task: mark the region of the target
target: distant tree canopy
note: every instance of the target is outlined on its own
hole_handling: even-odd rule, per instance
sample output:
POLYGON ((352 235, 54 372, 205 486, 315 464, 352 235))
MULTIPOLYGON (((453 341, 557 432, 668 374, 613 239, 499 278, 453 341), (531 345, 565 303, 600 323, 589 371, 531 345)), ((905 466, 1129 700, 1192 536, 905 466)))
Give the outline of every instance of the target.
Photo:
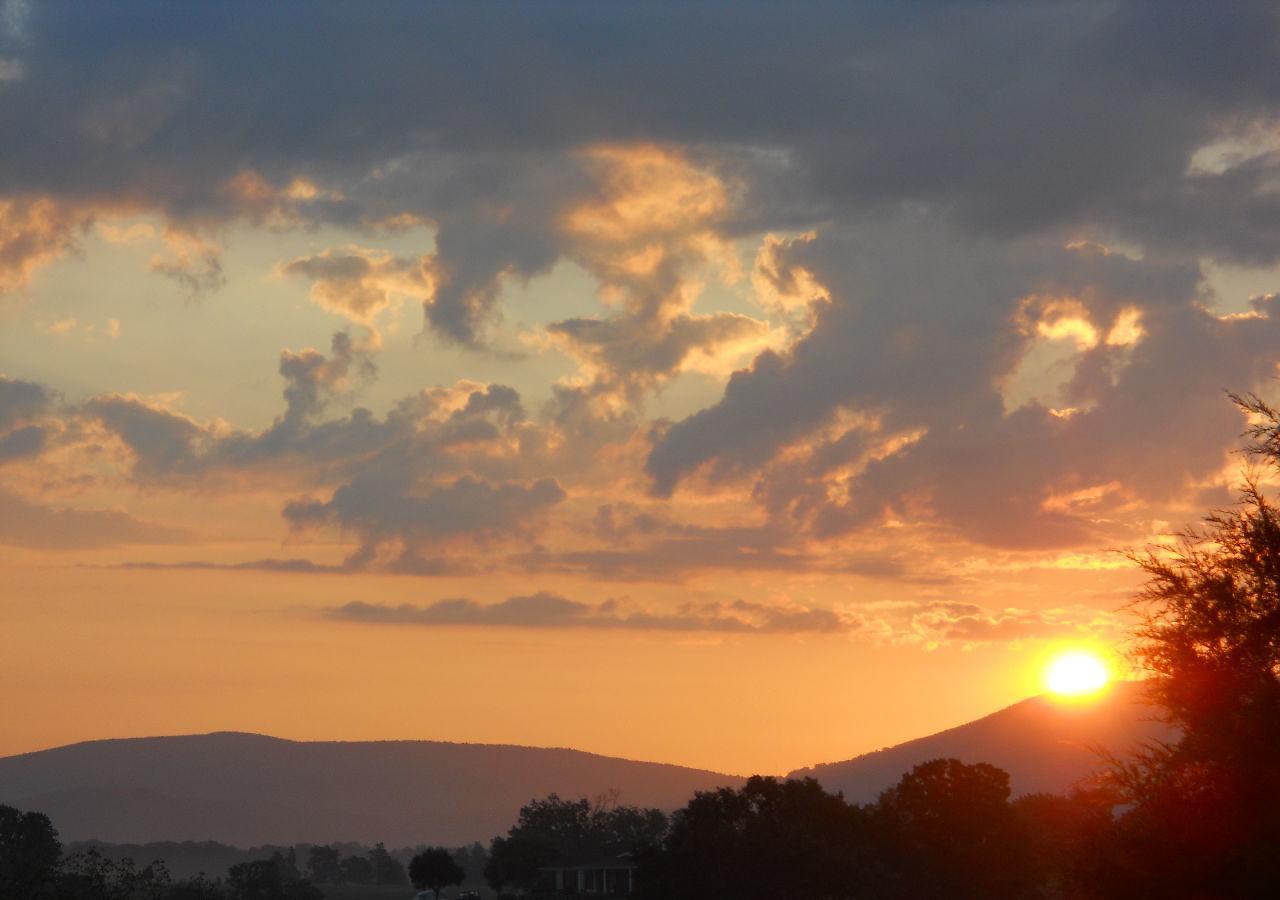
POLYGON ((407 884, 408 880, 404 866, 387 851, 383 843, 379 842, 368 853, 373 883, 380 885, 402 885, 407 884))
POLYGON ((341 855, 337 847, 318 845, 310 848, 308 852, 306 867, 309 878, 317 883, 326 884, 334 884, 339 882, 342 876, 341 855))
POLYGON ((569 801, 552 794, 544 800, 534 800, 520 810, 519 818, 506 837, 495 838, 491 844, 489 861, 485 869, 485 878, 495 890, 512 887, 531 891, 546 879, 542 868, 555 864, 579 862, 611 857, 660 840, 667 827, 666 815, 659 810, 617 805, 614 797, 603 797, 592 803, 585 799, 569 801))
POLYGON ((110 859, 96 847, 64 856, 56 832, 46 816, 0 805, 0 900, 323 900, 323 894, 299 876, 293 854, 274 853, 271 858, 232 865, 224 882, 203 877, 174 880, 161 860, 140 867, 130 858, 110 859))
POLYGON ((323 900, 324 894, 309 882, 298 877, 296 867, 290 860, 276 852, 271 859, 241 863, 229 868, 227 882, 234 900, 323 900))
POLYGON ((438 847, 428 847, 413 857, 409 866, 409 876, 412 883, 418 890, 432 890, 438 899, 440 890, 446 887, 462 883, 467 874, 454 858, 454 854, 447 849, 438 847))

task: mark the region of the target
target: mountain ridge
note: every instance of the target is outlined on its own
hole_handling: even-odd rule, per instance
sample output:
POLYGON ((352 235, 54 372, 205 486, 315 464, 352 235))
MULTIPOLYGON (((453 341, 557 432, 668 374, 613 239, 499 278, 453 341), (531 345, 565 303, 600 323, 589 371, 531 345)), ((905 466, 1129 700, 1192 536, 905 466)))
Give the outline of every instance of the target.
MULTIPOLYGON (((566 797, 594 797, 617 790, 622 803, 672 810, 684 806, 695 791, 742 785, 744 777, 678 765, 613 757, 570 748, 416 740, 354 741, 300 741, 239 730, 198 734, 96 739, 0 758, 0 802, 47 813, 67 840, 126 842, 213 840, 238 846, 344 841, 385 842, 393 847, 427 843, 459 845, 505 833, 524 803, 554 792, 566 797)), ((1138 685, 1121 683, 1089 701, 1066 702, 1037 695, 944 731, 847 759, 794 770, 787 777, 812 777, 852 802, 869 803, 915 765, 938 756, 994 764, 1009 772, 1014 794, 1063 791, 1100 768, 1102 760, 1089 748, 1100 745, 1122 754, 1133 743, 1170 737, 1169 727, 1155 720, 1138 685)))
POLYGON ((873 802, 881 791, 916 764, 933 758, 952 757, 967 763, 986 762, 1008 771, 1013 795, 1041 792, 1063 792, 1106 767, 1100 749, 1123 755, 1141 742, 1170 739, 1175 731, 1155 716, 1157 711, 1140 682, 1116 682, 1097 697, 1072 700, 1043 695, 1030 697, 974 720, 925 736, 843 760, 792 770, 787 778, 813 777, 829 790, 842 792, 850 802, 873 802))
POLYGON ((49 814, 66 838, 140 843, 152 840, 215 840, 236 845, 354 840, 409 845, 420 842, 460 844, 506 832, 524 803, 555 791, 566 796, 595 796, 619 789, 621 802, 670 809, 681 807, 694 791, 743 783, 740 777, 663 763, 628 760, 570 749, 428 741, 298 741, 247 732, 220 732, 206 734, 99 739, 0 758, 0 802, 49 814))

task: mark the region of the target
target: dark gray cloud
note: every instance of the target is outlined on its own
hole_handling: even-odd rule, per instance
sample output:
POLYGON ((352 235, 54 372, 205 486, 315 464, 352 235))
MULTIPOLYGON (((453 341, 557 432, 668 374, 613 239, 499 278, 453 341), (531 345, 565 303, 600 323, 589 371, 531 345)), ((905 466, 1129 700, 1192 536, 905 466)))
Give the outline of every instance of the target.
POLYGON ((669 612, 644 611, 616 599, 586 604, 547 591, 513 598, 485 605, 465 598, 446 599, 423 605, 377 605, 356 601, 325 611, 330 617, 353 621, 426 626, 486 626, 524 628, 581 628, 679 632, 794 634, 807 633, 839 633, 858 629, 858 620, 826 609, 778 606, 747 601, 686 603, 669 612))
MULTIPOLYGON (((64 250, 96 213, 159 211, 177 246, 171 274, 198 277, 217 263, 204 250, 233 221, 272 229, 332 224, 372 234, 414 223, 434 229, 434 251, 386 259, 335 251, 290 263, 358 322, 386 301, 389 277, 421 287, 427 325, 447 340, 478 347, 499 316, 500 288, 569 260, 585 268, 619 300, 616 313, 555 322, 547 333, 584 365, 580 384, 557 387, 545 422, 528 423, 517 401, 477 389, 505 410, 454 409, 427 391, 387 412, 327 416, 332 397, 367 370, 367 353, 353 342, 282 357, 287 409, 267 431, 223 433, 130 397, 99 397, 84 408, 132 449, 135 478, 189 483, 217 472, 287 471, 311 497, 290 506, 290 522, 348 529, 363 541, 357 562, 380 552, 405 571, 442 571, 440 516, 471 496, 512 514, 508 525, 459 510, 460 535, 512 535, 558 503, 567 459, 589 468, 599 447, 634 435, 641 401, 694 359, 750 338, 757 326, 743 315, 696 313, 685 290, 730 238, 815 229, 817 237, 776 243, 764 282, 781 294, 820 283, 811 332, 786 350, 764 352, 731 379, 721 401, 680 422, 656 424, 647 470, 659 497, 701 479, 749 487, 769 519, 764 529, 649 535, 649 545, 583 549, 555 564, 621 573, 664 558, 805 566, 793 535, 826 541, 893 518, 931 525, 993 546, 1055 547, 1109 540, 1128 502, 1163 502, 1219 467, 1238 423, 1219 391, 1260 386, 1276 359, 1274 300, 1258 299, 1253 317, 1221 318, 1201 276, 1205 261, 1261 265, 1279 261, 1280 13, 1272 2, 1100 3, 541 4, 494 13, 478 5, 387 5, 377 17, 348 5, 35 7, 21 37, 0 46, 13 71, 0 92, 0 236, 0 291, 21 284, 32 267, 64 250), (1007 406, 1007 387, 1066 301, 1094 335, 1073 359, 1059 396, 1007 406), (1129 314, 1140 319, 1140 339, 1107 340, 1129 314)), ((11 438, 14 453, 38 442, 27 432, 11 438)))
POLYGON ((0 464, 13 460, 36 456, 46 447, 50 437, 47 425, 32 421, 42 417, 52 408, 54 397, 51 391, 37 383, 10 378, 0 375, 0 464))
POLYGON ((526 485, 512 482, 493 484, 465 476, 454 481, 418 489, 398 478, 403 472, 364 474, 339 487, 328 501, 301 500, 288 503, 282 514, 295 529, 335 526, 346 533, 358 535, 362 543, 354 558, 372 562, 379 548, 390 543, 398 546, 401 556, 397 566, 417 567, 419 550, 427 548, 441 549, 460 538, 476 541, 490 541, 523 534, 567 495, 554 479, 543 478, 526 485))
POLYGON ((569 249, 555 227, 562 210, 594 189, 567 153, 589 144, 655 141, 689 146, 742 185, 742 197, 722 226, 741 234, 923 207, 955 227, 999 237, 1101 226, 1148 250, 1256 262, 1278 259, 1275 155, 1257 154, 1215 171, 1190 171, 1197 150, 1274 121, 1280 94, 1277 10, 1267 2, 1105 2, 1079 3, 769 4, 539 4, 495 17, 486 6, 392 4, 376 16, 342 4, 312 6, 227 4, 183 10, 141 2, 86 9, 52 3, 33 8, 23 39, 2 48, 22 69, 0 89, 0 128, 13 137, 0 148, 0 194, 18 198, 48 194, 69 209, 104 203, 156 209, 194 233, 242 216, 275 227, 283 221, 372 225, 408 213, 437 224, 439 292, 425 310, 431 327, 446 338, 474 344, 495 315, 499 284, 545 271, 569 249), (300 177, 321 190, 293 189, 300 177))
POLYGON ((981 543, 1022 548, 1106 544, 1118 539, 1113 509, 1132 499, 1165 502, 1225 465, 1241 420, 1222 392, 1231 384, 1264 388, 1275 371, 1280 326, 1271 297, 1257 298, 1252 315, 1221 317, 1208 310, 1198 268, 1178 261, 1135 259, 1086 246, 1066 247, 1047 241, 962 241, 933 222, 909 218, 862 228, 833 229, 788 251, 830 289, 831 301, 818 304, 815 329, 785 354, 765 353, 732 377, 720 402, 660 432, 646 466, 663 496, 697 471, 716 482, 747 477, 773 519, 827 538, 894 517, 935 522, 981 543), (1084 340, 1061 387, 1063 409, 1035 399, 1013 410, 1001 394, 1063 301, 1084 340), (1108 494, 1091 505, 1072 505, 1071 494, 1105 486, 1108 494), (1140 323, 1140 335, 1120 335, 1126 315, 1140 323))
POLYGON ((30 425, 15 429, 0 436, 0 463, 16 459, 38 455, 45 447, 49 436, 43 427, 36 425, 30 425))
POLYGON ((53 394, 45 387, 37 383, 10 378, 0 375, 0 433, 7 432, 16 426, 40 415, 49 408, 53 400, 53 394))

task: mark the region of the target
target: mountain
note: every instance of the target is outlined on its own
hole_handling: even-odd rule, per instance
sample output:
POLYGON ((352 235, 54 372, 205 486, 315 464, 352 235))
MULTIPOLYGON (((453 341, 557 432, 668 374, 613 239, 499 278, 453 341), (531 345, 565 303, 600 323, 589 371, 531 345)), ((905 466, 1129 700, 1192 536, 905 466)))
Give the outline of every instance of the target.
POLYGON ((427 843, 459 845, 505 833, 525 803, 553 792, 569 798, 594 797, 616 788, 623 803, 672 809, 683 806, 696 790, 739 785, 743 779, 708 771, 607 757, 572 750, 418 741, 352 742, 297 742, 253 734, 225 733, 94 741, 0 759, 0 803, 49 814, 64 841, 95 838, 106 841, 214 840, 241 846, 353 840, 397 846, 427 843))
POLYGON ((1014 795, 1037 792, 1061 792, 1104 767, 1096 749, 1104 749, 1122 756, 1140 742, 1174 737, 1169 727, 1155 719, 1155 709, 1147 703, 1141 683, 1121 681, 1096 698, 1068 701, 1047 696, 1033 697, 972 722, 925 737, 846 760, 797 770, 787 777, 814 777, 830 791, 840 791, 851 802, 870 802, 915 765, 934 758, 949 757, 968 763, 989 762, 1009 772, 1014 795))
MULTIPOLYGON (((554 792, 568 798, 593 797, 617 788, 623 803, 669 809, 681 808, 697 790, 741 785, 741 778, 708 771, 600 756, 573 750, 415 741, 361 742, 298 742, 251 734, 217 734, 94 741, 0 759, 0 803, 48 813, 65 840, 97 839, 112 842, 214 840, 241 846, 341 841, 384 842, 391 847, 429 843, 459 845, 505 833, 524 803, 554 792)), ((788 777, 810 776, 854 802, 870 802, 918 763, 940 757, 992 763, 1010 772, 1014 794, 1064 790, 1101 767, 1096 746, 1122 754, 1137 742, 1171 736, 1142 699, 1141 685, 1122 682, 1095 699, 1071 702, 1036 696, 968 724, 848 760, 797 770, 788 777)))

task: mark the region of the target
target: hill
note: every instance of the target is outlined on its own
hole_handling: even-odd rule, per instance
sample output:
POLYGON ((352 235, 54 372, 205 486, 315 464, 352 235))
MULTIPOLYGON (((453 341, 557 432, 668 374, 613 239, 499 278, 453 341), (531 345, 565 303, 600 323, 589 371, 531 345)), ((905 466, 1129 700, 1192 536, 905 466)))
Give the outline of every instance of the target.
POLYGON ((1030 698, 970 723, 918 739, 846 760, 793 771, 788 777, 816 777, 828 790, 841 791, 850 802, 870 802, 918 763, 941 757, 953 757, 967 763, 989 762, 1009 772, 1014 795, 1037 792, 1061 792, 1102 768, 1097 747, 1122 755, 1139 742, 1171 737, 1168 727, 1154 719, 1155 710, 1146 703, 1140 683, 1124 682, 1113 685, 1101 696, 1087 700, 1065 701, 1047 696, 1030 698))
POLYGON ((94 741, 0 759, 0 802, 49 814, 65 840, 97 839, 114 842, 213 840, 240 846, 342 841, 385 842, 389 846, 435 843, 459 845, 501 834, 513 824, 520 806, 554 791, 565 797, 596 796, 617 788, 622 803, 671 809, 682 807, 696 790, 741 783, 742 779, 713 772, 601 756, 572 750, 418 741, 356 742, 297 742, 253 734, 225 733, 94 741))
MULTIPOLYGON (((215 734, 94 741, 0 759, 0 802, 49 814, 66 840, 125 842, 209 840, 240 846, 348 841, 383 842, 392 847, 431 843, 459 845, 505 833, 524 803, 555 791, 564 797, 595 796, 617 788, 622 803, 671 809, 682 807, 696 790, 741 785, 742 778, 708 771, 601 756, 573 750, 417 741, 359 742, 297 742, 259 735, 227 732, 215 734)), ((939 756, 994 764, 1010 772, 1014 794, 1063 791, 1102 767, 1094 748, 1102 747, 1121 754, 1137 742, 1170 736, 1134 683, 1121 683, 1097 699, 1070 703, 1036 696, 964 725, 848 760, 793 771, 788 777, 811 776, 855 802, 870 802, 916 764, 939 756)))

